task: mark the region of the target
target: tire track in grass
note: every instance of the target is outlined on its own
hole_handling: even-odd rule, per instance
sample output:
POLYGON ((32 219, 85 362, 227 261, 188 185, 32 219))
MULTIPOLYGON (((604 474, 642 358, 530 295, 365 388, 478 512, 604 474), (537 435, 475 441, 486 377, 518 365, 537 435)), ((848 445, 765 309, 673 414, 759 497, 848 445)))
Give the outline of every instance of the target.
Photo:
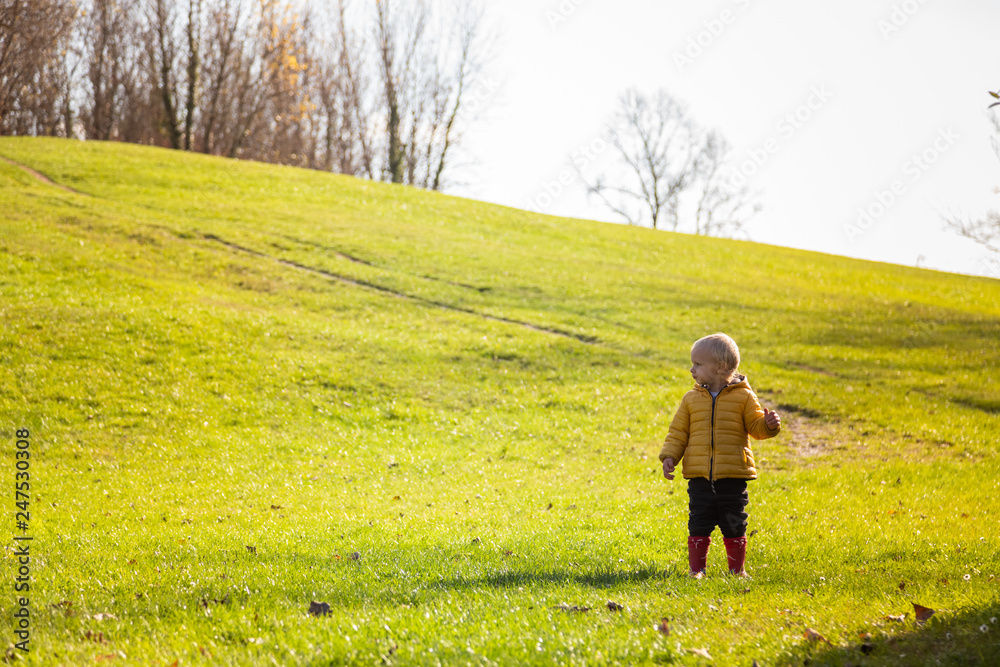
POLYGON ((572 332, 505 317, 483 313, 470 309, 398 291, 381 285, 335 273, 327 270, 308 266, 294 261, 279 258, 251 249, 221 238, 213 234, 202 234, 203 238, 220 244, 232 250, 258 257, 272 260, 280 264, 326 277, 335 280, 356 286, 373 290, 383 294, 446 310, 467 314, 494 321, 521 326, 537 332, 547 333, 571 339, 589 345, 597 345, 602 342, 596 337, 572 332))
MULTIPOLYGON (((324 250, 350 262, 356 263, 371 267, 378 268, 374 263, 349 254, 335 248, 311 241, 301 239, 287 235, 282 235, 286 240, 324 250)), ((431 275, 423 274, 419 277, 429 280, 441 282, 466 289, 473 290, 483 293, 489 292, 493 289, 489 287, 482 287, 454 281, 431 275)))
MULTIPOLYGON (((281 264, 356 286, 370 289, 399 298, 455 312, 463 313, 490 320, 524 327, 535 331, 559 336, 590 345, 597 345, 602 342, 595 336, 590 336, 496 315, 492 315, 414 295, 408 294, 366 281, 352 278, 339 274, 268 255, 221 238, 213 234, 203 234, 203 238, 216 242, 236 251, 275 261, 281 264)), ((0 159, 14 167, 20 169, 41 182, 74 194, 85 194, 65 185, 56 182, 38 171, 0 155, 0 159)), ((368 262, 338 251, 337 254, 350 261, 362 264, 372 265, 368 262)), ((469 285, 453 283, 463 287, 483 292, 488 290, 469 285)), ((441 280, 432 277, 427 278, 441 280)))
POLYGON ((73 194, 85 194, 70 187, 56 182, 40 172, 32 168, 10 159, 4 156, 0 156, 1 160, 14 167, 23 171, 42 183, 56 187, 73 194))

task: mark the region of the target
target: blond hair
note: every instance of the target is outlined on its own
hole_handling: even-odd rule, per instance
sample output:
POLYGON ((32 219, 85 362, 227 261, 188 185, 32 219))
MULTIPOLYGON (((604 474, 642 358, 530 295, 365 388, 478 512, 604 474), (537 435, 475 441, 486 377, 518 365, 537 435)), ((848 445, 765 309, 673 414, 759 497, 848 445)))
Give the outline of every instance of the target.
POLYGON ((740 354, 739 349, 735 341, 729 336, 723 333, 716 333, 702 338, 698 340, 693 344, 692 349, 702 347, 707 350, 713 359, 718 362, 724 364, 726 372, 735 372, 738 368, 740 364, 740 354))

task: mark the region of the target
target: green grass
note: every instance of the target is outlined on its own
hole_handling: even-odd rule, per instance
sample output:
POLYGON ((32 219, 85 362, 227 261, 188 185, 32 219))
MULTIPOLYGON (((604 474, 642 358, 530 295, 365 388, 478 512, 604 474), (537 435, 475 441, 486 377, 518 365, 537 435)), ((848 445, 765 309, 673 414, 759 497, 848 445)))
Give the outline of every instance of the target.
MULTIPOLYGON (((1000 282, 753 244, 551 217, 334 175, 119 144, 3 138, 0 153, 80 192, 70 194, 0 161, 0 404, 8 526, 14 536, 15 430, 31 430, 31 650, 24 664, 391 664, 706 664, 689 649, 707 649, 716 664, 994 664, 1000 654, 999 458, 1000 282), (786 428, 778 438, 755 445, 761 478, 751 485, 750 581, 723 577, 721 540, 710 549, 710 576, 699 582, 686 579, 686 495, 683 480, 663 481, 656 456, 679 398, 689 387, 690 342, 721 329, 740 342, 746 373, 765 404, 780 410, 786 428), (914 624, 911 601, 939 610, 928 624, 914 624), (312 600, 330 603, 329 617, 308 615, 312 600), (806 627, 823 634, 830 644, 804 639, 806 627), (669 637, 654 629, 669 618, 669 637)), ((0 639, 13 647, 16 563, 9 540, 0 609, 0 639)))

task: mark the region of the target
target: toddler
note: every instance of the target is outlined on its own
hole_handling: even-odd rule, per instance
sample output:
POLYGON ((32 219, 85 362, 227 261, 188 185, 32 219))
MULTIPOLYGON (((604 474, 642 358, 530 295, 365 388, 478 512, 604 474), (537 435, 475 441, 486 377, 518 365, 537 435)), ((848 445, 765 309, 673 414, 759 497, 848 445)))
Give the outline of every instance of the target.
POLYGON ((683 459, 683 475, 689 482, 689 537, 688 544, 690 575, 700 579, 705 573, 711 533, 717 525, 724 537, 730 573, 745 577, 747 481, 757 477, 750 440, 774 437, 780 431, 780 418, 777 413, 761 407, 745 376, 737 372, 740 362, 739 350, 734 340, 727 335, 719 333, 699 339, 691 349, 691 373, 697 386, 685 394, 673 420, 659 456, 666 479, 671 480, 676 466, 683 459))

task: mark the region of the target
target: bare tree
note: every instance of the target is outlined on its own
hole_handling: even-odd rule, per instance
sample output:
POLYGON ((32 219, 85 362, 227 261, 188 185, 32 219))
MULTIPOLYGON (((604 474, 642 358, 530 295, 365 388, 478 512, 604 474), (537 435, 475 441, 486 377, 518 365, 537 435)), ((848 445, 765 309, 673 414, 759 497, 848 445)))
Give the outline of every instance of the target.
POLYGON ((427 176, 422 186, 434 190, 440 190, 444 184, 443 175, 453 149, 462 139, 462 132, 458 126, 462 112, 466 110, 466 93, 471 81, 482 74, 485 62, 491 53, 492 36, 483 32, 484 9, 481 5, 466 1, 456 4, 456 19, 453 23, 455 39, 453 71, 442 84, 439 78, 434 90, 435 112, 426 151, 427 176))
POLYGON ((483 0, 381 0, 361 3, 284 0, 4 0, 0 6, 0 133, 80 135, 91 139, 132 141, 228 156, 305 166, 435 189, 443 187, 456 150, 469 123, 465 110, 487 57, 482 30, 483 0))
POLYGON ((575 165, 589 195, 595 196, 609 209, 630 224, 646 224, 656 229, 664 225, 675 231, 690 217, 692 232, 700 234, 719 234, 734 231, 743 225, 747 216, 759 207, 749 202, 749 193, 744 189, 732 190, 723 182, 722 172, 729 150, 723 138, 716 131, 706 132, 697 126, 681 103, 661 89, 651 100, 636 90, 629 90, 621 98, 618 110, 607 124, 607 135, 614 150, 610 176, 604 172, 594 175, 584 174, 582 165, 575 165))
POLYGON ((242 60, 242 42, 244 38, 245 24, 243 0, 223 0, 213 5, 206 22, 206 43, 212 45, 206 52, 202 62, 201 77, 208 94, 203 99, 199 126, 202 152, 220 155, 224 143, 225 125, 228 120, 227 109, 236 84, 237 70, 242 60))
POLYGON ((76 11, 70 3, 57 0, 4 0, 0 5, 0 134, 58 134, 73 122, 67 119, 66 94, 72 73, 65 56, 76 11))
POLYGON ((87 81, 90 85, 87 107, 81 113, 86 136, 90 139, 109 140, 115 135, 116 121, 123 110, 123 100, 127 94, 126 89, 134 87, 129 79, 133 63, 128 62, 128 46, 125 35, 130 34, 129 12, 131 5, 121 8, 112 0, 93 0, 85 11, 85 18, 81 23, 83 29, 80 37, 85 45, 83 50, 87 81))
POLYGON ((728 143, 717 130, 711 130, 705 135, 693 187, 698 196, 692 216, 695 234, 713 236, 733 235, 742 230, 749 219, 761 210, 761 206, 749 189, 747 185, 736 186, 724 179, 724 170, 729 161, 731 149, 728 143))
POLYGON ((288 124, 296 122, 301 112, 301 74, 305 68, 304 25, 289 3, 261 0, 252 12, 239 0, 224 0, 209 20, 208 38, 215 46, 204 60, 203 74, 209 90, 202 131, 204 150, 215 154, 267 161, 282 161, 283 152, 279 145, 278 134, 286 131, 288 124))
POLYGON ((174 37, 176 18, 174 11, 174 4, 165 0, 153 0, 151 15, 149 19, 156 37, 154 51, 149 55, 150 63, 157 63, 159 97, 162 103, 162 125, 166 132, 171 147, 178 150, 181 146, 181 130, 178 118, 178 83, 175 69, 177 57, 177 45, 174 37))
POLYGON ((373 181, 376 177, 375 162, 372 133, 368 119, 370 115, 365 93, 368 88, 368 80, 364 77, 365 63, 364 59, 365 45, 364 38, 350 30, 346 19, 347 5, 346 0, 337 0, 337 32, 340 38, 340 49, 338 53, 338 65, 343 74, 345 98, 341 130, 338 135, 340 142, 340 153, 343 160, 341 173, 364 175, 373 181), (348 158, 355 136, 360 149, 360 166, 356 166, 353 159, 348 158))
POLYGON ((200 71, 201 28, 202 22, 202 0, 189 0, 188 9, 188 19, 185 34, 187 39, 188 55, 186 74, 187 80, 184 125, 184 150, 191 150, 198 82, 200 71))
POLYGON ((415 0, 406 7, 379 1, 376 14, 379 75, 385 91, 379 102, 385 116, 386 180, 437 190, 445 184, 445 171, 470 119, 465 114, 470 86, 481 73, 490 54, 491 35, 484 30, 484 6, 479 0, 453 0, 446 11, 440 4, 436 22, 424 1, 415 0))
POLYGON ((407 11, 398 9, 393 0, 379 0, 376 4, 376 40, 379 57, 379 67, 384 93, 382 102, 386 120, 386 167, 387 179, 394 183, 403 183, 405 175, 405 158, 408 147, 403 141, 405 131, 403 126, 417 88, 415 72, 415 59, 424 37, 427 18, 427 8, 422 0, 416 0, 407 11))
MULTIPOLYGON (((973 219, 960 214, 952 214, 944 218, 948 227, 959 234, 976 242, 994 253, 1000 254, 1000 211, 994 209, 987 211, 981 218, 973 219)), ((1000 119, 995 114, 991 118, 995 133, 991 141, 994 152, 1000 159, 1000 119)), ((1000 100, 1000 93, 989 92, 992 97, 1000 100)), ((994 102, 988 108, 999 106, 1000 102, 994 102)), ((1000 194, 1000 187, 995 191, 1000 194)))

